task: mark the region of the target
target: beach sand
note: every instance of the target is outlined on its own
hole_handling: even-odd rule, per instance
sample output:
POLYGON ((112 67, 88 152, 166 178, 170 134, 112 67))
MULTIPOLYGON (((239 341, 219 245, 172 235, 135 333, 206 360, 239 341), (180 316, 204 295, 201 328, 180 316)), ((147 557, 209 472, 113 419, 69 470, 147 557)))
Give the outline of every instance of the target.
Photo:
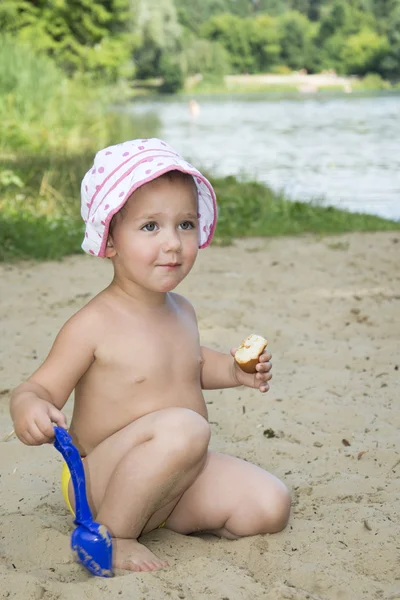
MULTIPOLYGON (((400 450, 399 446, 400 336, 400 233, 378 233, 319 238, 312 235, 300 238, 238 240, 233 246, 203 250, 194 269, 179 290, 190 298, 197 310, 202 343, 226 352, 252 332, 267 336, 273 356, 273 381, 268 395, 244 388, 205 392, 213 431, 212 448, 255 462, 284 480, 294 497, 289 526, 281 533, 232 541, 205 536, 181 536, 165 529, 148 534, 142 541, 171 564, 167 570, 140 574, 119 571, 113 579, 92 578, 72 559, 68 545, 73 522, 62 500, 59 484, 61 456, 50 446, 26 447, 14 437, 0 444, 1 519, 0 548, 0 598, 59 600, 94 600, 108 598, 212 600, 328 600, 400 599, 400 450)), ((47 353, 60 325, 110 280, 110 263, 87 256, 74 256, 55 263, 1 265, 0 438, 13 430, 8 411, 10 390, 35 370, 47 353)), ((71 399, 64 410, 70 419, 72 403, 71 399)))

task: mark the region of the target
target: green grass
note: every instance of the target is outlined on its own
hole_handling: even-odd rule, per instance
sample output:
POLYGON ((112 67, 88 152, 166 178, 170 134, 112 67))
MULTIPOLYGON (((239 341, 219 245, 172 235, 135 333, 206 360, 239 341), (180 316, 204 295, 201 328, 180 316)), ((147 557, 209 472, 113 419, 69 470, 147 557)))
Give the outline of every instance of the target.
POLYGON ((220 212, 216 235, 217 238, 233 239, 239 237, 296 235, 305 233, 334 234, 356 231, 362 232, 369 231, 377 231, 400 230, 400 222, 395 222, 371 215, 356 213, 352 213, 328 206, 324 206, 316 201, 308 203, 288 200, 281 194, 277 194, 259 182, 239 182, 235 177, 227 177, 222 179, 213 179, 219 205, 220 212))
MULTIPOLYGON (((90 164, 90 157, 74 157, 47 164, 45 158, 26 161, 16 169, 14 164, 14 182, 10 182, 10 169, 5 177, 0 177, 0 187, 2 181, 7 183, 7 189, 0 203, 0 234, 2 241, 0 248, 0 261, 12 261, 24 259, 49 260, 81 252, 80 246, 83 238, 83 225, 80 216, 79 184, 81 177, 90 164), (22 187, 18 183, 24 176, 24 182, 22 187)), ((227 245, 235 238, 256 236, 266 237, 314 233, 327 235, 355 231, 379 231, 400 230, 400 223, 369 215, 355 214, 329 207, 299 202, 291 202, 260 183, 238 181, 235 177, 217 178, 210 177, 218 197, 219 217, 214 244, 227 245)))

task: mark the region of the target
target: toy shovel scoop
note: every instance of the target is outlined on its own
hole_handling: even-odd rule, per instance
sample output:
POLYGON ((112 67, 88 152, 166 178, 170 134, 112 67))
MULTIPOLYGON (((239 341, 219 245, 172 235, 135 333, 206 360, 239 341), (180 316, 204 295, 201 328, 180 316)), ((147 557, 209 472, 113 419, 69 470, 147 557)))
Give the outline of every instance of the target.
POLYGON ((55 436, 54 446, 62 455, 70 471, 75 495, 75 510, 76 516, 74 522, 77 526, 71 535, 71 547, 79 562, 93 575, 103 577, 109 577, 113 576, 112 565, 112 540, 110 534, 104 525, 94 522, 87 498, 86 491, 84 470, 81 458, 77 448, 73 445, 71 436, 65 429, 54 426, 55 436))

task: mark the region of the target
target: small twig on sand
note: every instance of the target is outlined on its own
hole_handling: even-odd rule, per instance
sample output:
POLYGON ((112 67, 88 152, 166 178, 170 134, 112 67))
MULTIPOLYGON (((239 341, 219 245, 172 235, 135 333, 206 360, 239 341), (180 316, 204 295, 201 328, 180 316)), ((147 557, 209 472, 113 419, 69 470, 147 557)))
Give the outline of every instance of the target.
MULTIPOLYGON (((285 585, 287 585, 290 589, 295 591, 296 592, 300 592, 302 596, 298 596, 299 600, 305 599, 314 600, 326 600, 326 598, 324 598, 318 595, 313 594, 306 590, 298 587, 286 581, 285 580, 285 585)), ((293 600, 295 600, 294 597, 293 600)))
POLYGON ((365 518, 363 522, 365 528, 369 531, 372 531, 372 529, 367 520, 365 518))
POLYGON ((10 433, 5 436, 1 441, 3 442, 7 442, 15 433, 14 428, 10 433))
POLYGON ((400 458, 391 468, 390 470, 392 470, 396 468, 400 463, 400 458))

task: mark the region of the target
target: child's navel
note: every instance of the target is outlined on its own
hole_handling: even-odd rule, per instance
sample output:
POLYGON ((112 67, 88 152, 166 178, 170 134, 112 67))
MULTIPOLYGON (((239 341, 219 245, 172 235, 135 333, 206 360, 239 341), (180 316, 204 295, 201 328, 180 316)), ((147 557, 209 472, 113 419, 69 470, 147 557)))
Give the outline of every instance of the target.
POLYGON ((146 379, 146 377, 144 376, 137 376, 135 377, 134 378, 134 382, 137 383, 141 383, 145 381, 146 379))

